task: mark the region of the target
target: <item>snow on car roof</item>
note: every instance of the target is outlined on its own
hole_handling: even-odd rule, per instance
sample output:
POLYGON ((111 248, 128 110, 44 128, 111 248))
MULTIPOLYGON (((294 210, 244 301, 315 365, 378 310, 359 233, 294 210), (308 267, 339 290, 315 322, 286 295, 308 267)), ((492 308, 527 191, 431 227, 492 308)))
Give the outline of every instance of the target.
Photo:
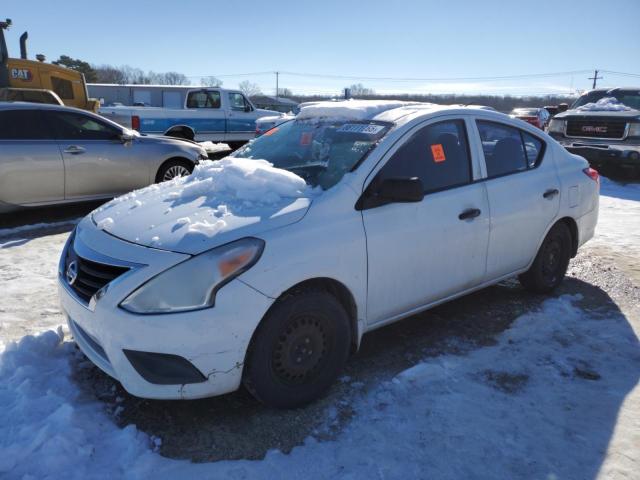
POLYGON ((414 102, 387 100, 346 100, 342 101, 327 101, 319 102, 309 105, 303 107, 297 117, 298 120, 320 119, 359 120, 370 120, 382 113, 399 108, 417 105, 427 105, 414 102))

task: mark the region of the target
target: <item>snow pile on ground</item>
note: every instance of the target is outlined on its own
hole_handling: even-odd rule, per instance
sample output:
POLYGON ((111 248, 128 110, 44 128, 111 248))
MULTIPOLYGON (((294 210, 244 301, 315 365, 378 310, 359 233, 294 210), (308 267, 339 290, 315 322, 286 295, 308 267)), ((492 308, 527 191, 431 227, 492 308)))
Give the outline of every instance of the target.
POLYGON ((74 368, 83 368, 75 349, 53 332, 23 339, 0 354, 0 476, 23 479, 26 474, 41 479, 53 474, 56 478, 311 478, 594 478, 602 463, 621 405, 629 391, 637 384, 640 367, 640 344, 623 316, 588 313, 576 306, 580 296, 566 296, 545 301, 540 310, 523 315, 499 338, 496 345, 475 350, 466 356, 445 355, 422 362, 354 401, 354 418, 335 441, 319 442, 312 437, 287 455, 271 450, 263 461, 227 461, 202 465, 170 460, 154 453, 154 442, 132 425, 120 430, 106 415, 101 404, 80 394, 71 377, 74 368))
POLYGON ((307 106, 303 106, 297 116, 297 120, 303 120, 327 118, 341 120, 363 120, 372 119, 379 114, 389 110, 411 105, 416 105, 416 102, 411 102, 388 100, 354 100, 350 100, 335 102, 328 101, 318 102, 307 106))
POLYGON ((231 149, 228 144, 224 143, 216 143, 209 141, 205 141, 203 142, 199 142, 200 146, 202 146, 207 152, 209 154, 225 151, 230 151, 231 149))
POLYGON ((635 278, 640 279, 640 217, 640 184, 623 185, 615 182, 605 177, 601 177, 601 191, 599 215, 595 237, 585 245, 589 248, 596 248, 599 256, 613 260, 617 260, 624 270, 635 278))
POLYGON ((614 97, 604 97, 595 102, 591 102, 581 106, 575 110, 582 111, 628 111, 633 109, 621 103, 614 97))

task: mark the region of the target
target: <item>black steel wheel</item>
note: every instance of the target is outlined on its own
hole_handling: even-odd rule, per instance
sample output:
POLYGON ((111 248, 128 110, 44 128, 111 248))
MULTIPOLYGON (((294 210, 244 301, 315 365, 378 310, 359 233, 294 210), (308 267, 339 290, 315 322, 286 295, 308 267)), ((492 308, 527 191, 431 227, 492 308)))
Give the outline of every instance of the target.
POLYGON ((351 341, 349 318, 343 307, 334 296, 326 292, 313 290, 286 296, 274 305, 263 320, 255 333, 248 351, 244 374, 244 384, 255 397, 266 405, 279 408, 295 408, 311 402, 323 394, 336 379, 348 358, 351 341))
POLYGON ((528 290, 538 293, 549 293, 559 286, 565 276, 571 256, 572 242, 571 234, 567 226, 563 223, 556 223, 548 233, 543 242, 530 269, 519 277, 520 283, 528 290))

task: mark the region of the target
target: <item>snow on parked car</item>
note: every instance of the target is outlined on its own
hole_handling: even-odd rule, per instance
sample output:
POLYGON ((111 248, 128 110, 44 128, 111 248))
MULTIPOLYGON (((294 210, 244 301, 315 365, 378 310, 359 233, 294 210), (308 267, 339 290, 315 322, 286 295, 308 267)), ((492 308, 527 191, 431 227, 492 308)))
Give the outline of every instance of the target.
POLYGON ((121 382, 131 394, 152 398, 195 398, 231 392, 243 382, 258 399, 271 406, 295 407, 316 399, 331 385, 365 332, 516 274, 526 288, 549 293, 561 283, 572 255, 593 236, 598 214, 598 175, 583 158, 571 155, 540 130, 496 112, 479 109, 384 101, 321 102, 302 109, 298 116, 219 162, 206 162, 187 178, 174 179, 115 200, 82 220, 65 247, 60 262, 59 292, 63 310, 78 345, 97 366, 121 382))

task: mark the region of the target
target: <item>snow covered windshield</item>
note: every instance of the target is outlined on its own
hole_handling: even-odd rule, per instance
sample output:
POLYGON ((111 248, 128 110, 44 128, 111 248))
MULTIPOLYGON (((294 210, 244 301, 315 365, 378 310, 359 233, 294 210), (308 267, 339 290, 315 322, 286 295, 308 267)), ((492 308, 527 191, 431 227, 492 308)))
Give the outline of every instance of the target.
POLYGON ((635 109, 640 110, 640 90, 614 90, 605 91, 593 91, 579 97, 570 109, 593 110, 606 110, 619 111, 635 109))
POLYGON ((240 158, 265 159, 276 167, 290 171, 302 177, 312 187, 318 186, 326 190, 335 185, 344 175, 358 165, 377 143, 389 130, 392 124, 378 121, 328 120, 315 119, 311 120, 297 120, 286 122, 271 130, 232 155, 240 158))

